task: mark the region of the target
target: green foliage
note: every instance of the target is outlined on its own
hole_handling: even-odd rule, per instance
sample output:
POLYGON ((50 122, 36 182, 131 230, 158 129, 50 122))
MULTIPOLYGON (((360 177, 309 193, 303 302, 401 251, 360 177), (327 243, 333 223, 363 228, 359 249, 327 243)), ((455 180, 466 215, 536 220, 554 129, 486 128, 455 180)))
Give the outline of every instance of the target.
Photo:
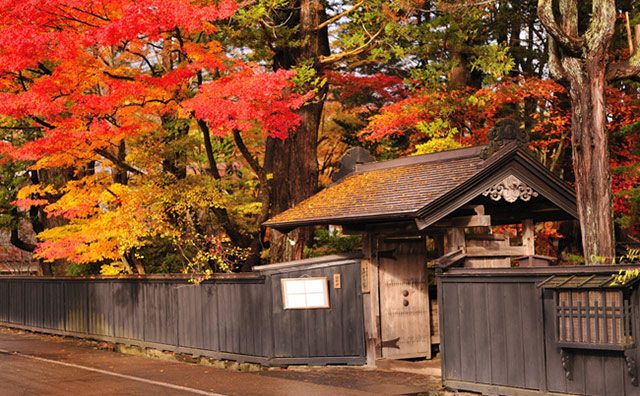
POLYGON ((332 232, 321 227, 314 232, 316 241, 312 248, 305 248, 305 254, 309 257, 317 257, 332 254, 336 254, 350 252, 361 248, 362 242, 362 237, 359 235, 342 235, 340 231, 336 230, 332 232))
POLYGON ((583 265, 585 264, 585 260, 583 256, 570 253, 566 251, 563 251, 561 255, 563 261, 570 263, 570 265, 583 265))
POLYGON ((67 276, 81 277, 86 276, 97 275, 101 273, 100 269, 100 265, 98 263, 84 264, 80 264, 73 262, 69 262, 66 266, 64 270, 65 271, 64 275, 67 276))
POLYGON ((458 129, 450 125, 448 121, 438 118, 431 122, 419 122, 416 126, 418 131, 423 133, 430 139, 425 143, 416 145, 416 151, 414 155, 426 154, 436 152, 461 148, 466 146, 454 139, 459 133, 458 129))

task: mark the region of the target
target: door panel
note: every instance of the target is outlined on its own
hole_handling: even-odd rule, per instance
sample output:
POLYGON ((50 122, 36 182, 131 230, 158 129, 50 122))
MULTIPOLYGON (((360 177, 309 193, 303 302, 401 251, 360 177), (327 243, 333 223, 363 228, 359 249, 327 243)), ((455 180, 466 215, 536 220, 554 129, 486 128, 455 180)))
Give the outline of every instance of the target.
POLYGON ((380 283, 380 308, 382 347, 382 355, 386 358, 394 358, 431 357, 431 347, 429 313, 430 306, 429 302, 426 265, 426 246, 424 238, 414 239, 385 240, 379 246, 380 283))

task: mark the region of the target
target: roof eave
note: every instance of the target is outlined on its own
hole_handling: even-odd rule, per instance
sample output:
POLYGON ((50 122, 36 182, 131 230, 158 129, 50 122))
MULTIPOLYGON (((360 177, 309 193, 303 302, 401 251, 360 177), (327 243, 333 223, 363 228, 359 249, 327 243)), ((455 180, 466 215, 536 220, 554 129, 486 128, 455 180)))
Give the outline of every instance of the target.
POLYGON ((328 224, 337 225, 354 224, 352 223, 365 222, 370 223, 377 222, 392 221, 411 220, 415 219, 416 211, 403 211, 401 212, 384 212, 362 215, 351 216, 329 217, 308 218, 291 221, 277 222, 268 221, 262 224, 263 226, 273 228, 280 231, 288 231, 303 226, 328 225, 328 224))

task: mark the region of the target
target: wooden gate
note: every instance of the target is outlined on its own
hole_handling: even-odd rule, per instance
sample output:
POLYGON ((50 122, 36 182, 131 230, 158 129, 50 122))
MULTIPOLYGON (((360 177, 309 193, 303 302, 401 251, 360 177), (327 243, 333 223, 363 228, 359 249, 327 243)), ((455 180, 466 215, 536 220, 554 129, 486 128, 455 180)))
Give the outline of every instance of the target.
POLYGON ((398 358, 431 357, 431 351, 429 302, 426 263, 426 244, 422 237, 412 239, 389 239, 381 242, 379 249, 380 281, 380 320, 382 343, 382 357, 387 358, 398 358))

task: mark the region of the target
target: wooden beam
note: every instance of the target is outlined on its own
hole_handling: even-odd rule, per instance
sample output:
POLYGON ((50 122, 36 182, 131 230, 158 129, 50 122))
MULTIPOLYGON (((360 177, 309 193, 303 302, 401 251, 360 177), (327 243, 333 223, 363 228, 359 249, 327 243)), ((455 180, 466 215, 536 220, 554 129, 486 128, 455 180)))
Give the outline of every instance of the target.
POLYGON ((524 254, 528 256, 533 256, 535 253, 535 239, 534 224, 532 219, 527 219, 522 221, 523 229, 523 247, 525 252, 524 254))
POLYGON ((524 255, 524 247, 520 246, 516 246, 502 247, 498 249, 490 249, 483 247, 470 247, 472 246, 466 248, 468 257, 495 257, 516 256, 520 256, 524 255))
POLYGON ((448 228, 446 234, 446 243, 447 253, 449 253, 460 249, 464 250, 466 246, 464 231, 462 228, 448 228))
POLYGON ((441 268, 447 268, 462 260, 466 257, 465 251, 462 249, 458 249, 460 250, 453 251, 440 257, 435 260, 435 265, 441 268))
POLYGON ((441 220, 428 228, 451 228, 478 227, 482 227, 491 226, 491 216, 487 215, 476 215, 472 216, 467 216, 455 217, 441 220))

